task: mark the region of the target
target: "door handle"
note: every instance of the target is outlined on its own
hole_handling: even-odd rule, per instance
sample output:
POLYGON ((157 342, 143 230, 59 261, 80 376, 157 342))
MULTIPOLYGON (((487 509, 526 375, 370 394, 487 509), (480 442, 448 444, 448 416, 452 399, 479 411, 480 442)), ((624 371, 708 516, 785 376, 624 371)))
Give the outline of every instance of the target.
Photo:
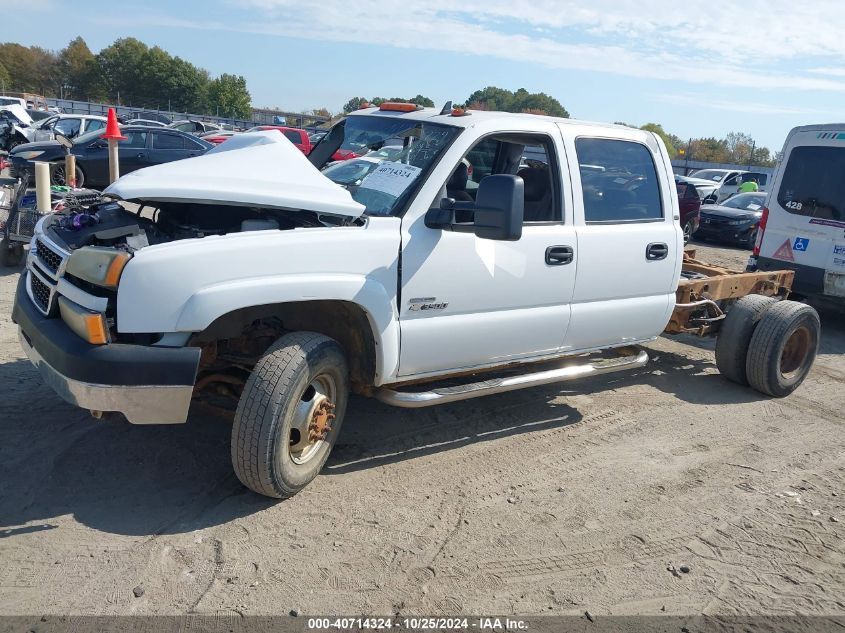
POLYGON ((574 249, 570 246, 549 246, 545 252, 545 263, 551 266, 570 264, 574 259, 574 249))
POLYGON ((646 249, 646 259, 650 261, 656 261, 666 259, 669 253, 669 249, 667 243, 650 243, 646 249))
POLYGON ((141 152, 139 152, 136 157, 139 158, 143 158, 145 157, 145 153, 141 152))

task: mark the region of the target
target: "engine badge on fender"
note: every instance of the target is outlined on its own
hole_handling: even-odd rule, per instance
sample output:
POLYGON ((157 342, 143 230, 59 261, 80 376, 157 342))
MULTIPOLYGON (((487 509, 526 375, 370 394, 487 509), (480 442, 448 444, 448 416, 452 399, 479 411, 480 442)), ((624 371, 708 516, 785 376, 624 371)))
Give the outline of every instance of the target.
POLYGON ((444 309, 448 306, 448 302, 437 302, 437 297, 430 297, 426 298, 412 298, 409 302, 409 311, 440 310, 444 309))

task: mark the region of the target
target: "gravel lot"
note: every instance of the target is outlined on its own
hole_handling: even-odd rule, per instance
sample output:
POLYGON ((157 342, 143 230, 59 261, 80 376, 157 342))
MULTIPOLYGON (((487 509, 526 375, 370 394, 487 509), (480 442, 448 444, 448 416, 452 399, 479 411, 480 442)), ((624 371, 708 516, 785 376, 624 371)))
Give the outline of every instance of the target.
MULTIPOLYGON (((323 475, 295 499, 276 503, 245 491, 231 472, 228 421, 196 410, 187 425, 156 428, 97 421, 54 396, 23 357, 9 316, 19 270, 0 271, 0 439, 0 614, 285 614, 293 608, 304 614, 582 614, 586 608, 593 614, 845 614, 845 413, 845 322, 841 313, 824 311, 822 351, 809 380, 791 397, 777 401, 724 381, 715 370, 712 341, 664 337, 649 346, 654 361, 638 372, 513 393, 418 411, 395 410, 370 400, 353 398, 339 443, 323 475)), ((742 268, 748 251, 700 247, 699 258, 742 268)))

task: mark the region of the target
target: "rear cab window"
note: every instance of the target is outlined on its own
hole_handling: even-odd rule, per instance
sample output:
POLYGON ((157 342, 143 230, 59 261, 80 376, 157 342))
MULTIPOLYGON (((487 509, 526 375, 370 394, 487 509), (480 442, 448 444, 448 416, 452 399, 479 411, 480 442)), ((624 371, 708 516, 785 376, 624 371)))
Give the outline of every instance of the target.
POLYGON ((583 193, 585 220, 588 224, 662 221, 664 217, 662 200, 657 171, 651 151, 643 144, 634 141, 581 137, 575 142, 583 193))
POLYGON ((793 148, 786 163, 777 196, 778 205, 791 214, 815 218, 832 220, 841 222, 845 221, 845 147, 823 146, 798 146, 793 148))

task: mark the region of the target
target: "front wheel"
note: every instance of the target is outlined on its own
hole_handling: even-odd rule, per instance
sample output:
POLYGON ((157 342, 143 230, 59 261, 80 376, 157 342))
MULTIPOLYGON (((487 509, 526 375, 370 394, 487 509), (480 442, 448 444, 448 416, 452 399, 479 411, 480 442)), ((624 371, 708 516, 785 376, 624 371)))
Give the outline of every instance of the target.
POLYGON ((281 337, 259 360, 246 384, 237 408, 232 434, 231 452, 234 469, 241 482, 253 491, 269 497, 286 498, 294 495, 314 479, 323 467, 340 431, 349 394, 349 381, 346 358, 337 342, 323 335, 311 332, 296 332, 281 337))
POLYGON ((746 239, 745 243, 746 249, 753 250, 756 244, 757 237, 758 233, 758 228, 751 231, 746 239))
POLYGON ((691 220, 684 224, 683 229, 683 235, 684 245, 688 244, 690 241, 694 232, 694 224, 692 220, 691 220))
MULTIPOLYGON (((50 170, 51 184, 54 185, 64 186, 68 184, 68 180, 64 161, 51 164, 50 170)), ((75 169, 76 179, 76 187, 81 188, 84 186, 85 176, 78 164, 75 169)))

